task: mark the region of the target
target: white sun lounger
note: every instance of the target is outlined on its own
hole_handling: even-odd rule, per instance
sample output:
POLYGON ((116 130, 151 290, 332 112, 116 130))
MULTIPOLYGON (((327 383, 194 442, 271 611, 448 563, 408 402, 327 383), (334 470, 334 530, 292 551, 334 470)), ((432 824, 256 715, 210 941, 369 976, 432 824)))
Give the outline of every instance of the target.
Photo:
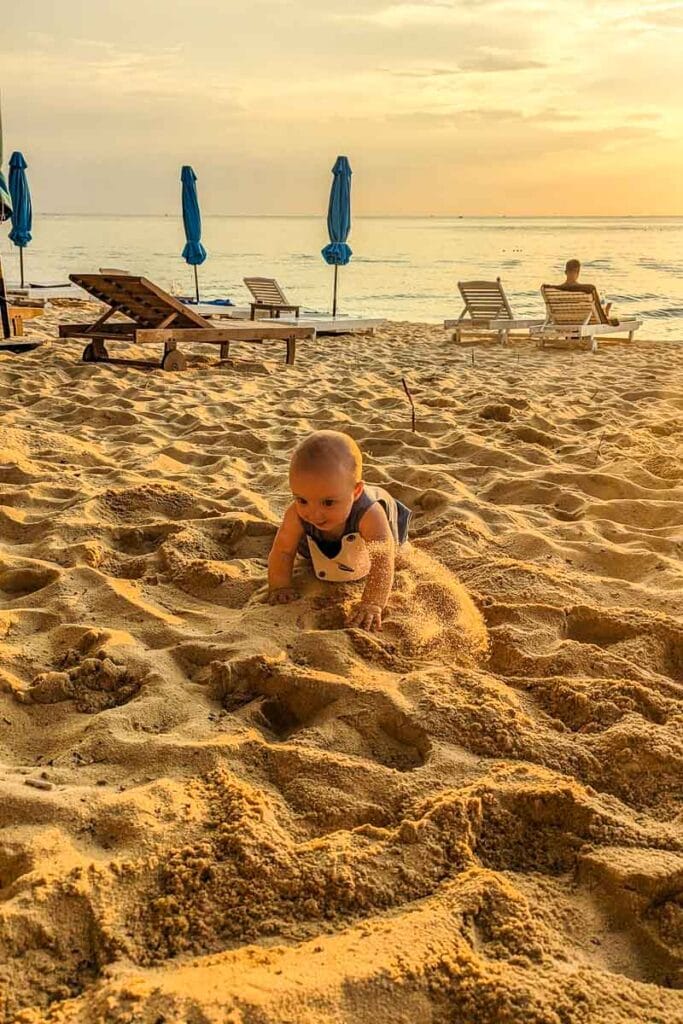
POLYGON ((478 341, 496 340, 503 344, 508 343, 511 332, 527 332, 533 327, 539 326, 544 322, 539 319, 519 319, 514 317, 500 278, 492 282, 484 281, 458 282, 458 288, 465 304, 463 311, 458 319, 444 321, 444 328, 454 330, 454 340, 459 344, 478 341))
POLYGON ((643 323, 635 319, 621 320, 608 323, 602 322, 598 311, 595 307, 594 295, 589 292, 567 290, 549 285, 542 285, 541 290, 546 307, 546 321, 538 328, 534 329, 532 333, 541 348, 554 342, 589 344, 593 351, 597 350, 598 338, 607 339, 626 334, 628 341, 632 341, 634 333, 643 323))
POLYGON ((266 312, 270 318, 280 318, 282 312, 291 313, 295 317, 299 317, 300 305, 289 303, 281 288, 276 280, 262 277, 251 277, 242 279, 252 296, 253 300, 250 305, 250 319, 254 320, 258 312, 266 312))
MULTIPOLYGON (((347 315, 339 315, 334 318, 325 313, 303 310, 298 318, 282 316, 276 319, 283 324, 292 324, 315 328, 317 334, 335 334, 370 333, 387 323, 387 319, 347 315)), ((250 309, 243 307, 199 302, 190 304, 190 309, 211 320, 241 320, 250 319, 250 309)))

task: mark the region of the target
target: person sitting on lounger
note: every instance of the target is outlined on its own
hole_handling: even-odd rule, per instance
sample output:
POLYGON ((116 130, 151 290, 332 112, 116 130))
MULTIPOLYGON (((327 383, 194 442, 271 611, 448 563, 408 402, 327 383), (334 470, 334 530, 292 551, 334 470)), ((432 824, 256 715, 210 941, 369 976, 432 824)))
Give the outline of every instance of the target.
POLYGON ((347 617, 347 625, 373 631, 382 628, 382 616, 393 586, 396 551, 407 539, 410 511, 383 489, 365 484, 362 478, 362 457, 359 447, 349 435, 331 430, 320 430, 303 439, 294 451, 290 461, 289 480, 294 499, 287 509, 273 544, 268 561, 269 600, 271 604, 286 603, 300 596, 292 585, 292 572, 297 554, 308 560, 317 578, 330 582, 365 581, 360 599, 347 617))
POLYGON ((566 280, 557 287, 564 290, 584 292, 593 296, 595 309, 600 322, 615 325, 619 323, 618 319, 610 317, 611 302, 603 305, 595 284, 582 283, 578 281, 582 265, 578 259, 569 259, 565 266, 566 280))

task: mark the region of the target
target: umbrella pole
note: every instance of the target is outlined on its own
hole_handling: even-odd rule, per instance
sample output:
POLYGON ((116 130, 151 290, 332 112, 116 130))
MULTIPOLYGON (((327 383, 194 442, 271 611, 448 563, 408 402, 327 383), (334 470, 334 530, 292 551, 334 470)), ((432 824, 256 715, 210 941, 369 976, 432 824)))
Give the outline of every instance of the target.
POLYGON ((337 295, 338 273, 338 265, 335 264, 334 269, 334 275, 333 298, 333 306, 332 313, 333 317, 336 317, 337 305, 337 295))
POLYGON ((24 285, 24 276, 23 253, 23 247, 19 247, 20 265, 20 285, 23 289, 24 285))
POLYGON ((194 268, 195 284, 196 293, 196 297, 197 305, 199 302, 199 295, 198 278, 198 274, 197 267, 195 264, 194 268))

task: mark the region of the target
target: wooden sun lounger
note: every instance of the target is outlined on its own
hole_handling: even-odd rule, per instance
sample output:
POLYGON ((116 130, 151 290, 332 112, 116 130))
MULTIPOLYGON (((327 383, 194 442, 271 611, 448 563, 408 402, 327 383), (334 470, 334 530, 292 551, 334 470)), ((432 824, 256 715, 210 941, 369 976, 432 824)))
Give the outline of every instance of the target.
POLYGON ((250 319, 254 320, 258 311, 267 311, 270 317, 279 318, 282 312, 293 312, 294 316, 298 319, 300 306, 289 304, 281 288, 275 279, 257 277, 243 278, 246 286, 252 295, 254 300, 250 305, 250 319))
POLYGON ((482 281, 458 282, 458 288, 465 304, 463 311, 458 319, 444 321, 444 328, 449 329, 454 328, 454 339, 458 344, 482 340, 496 340, 502 344, 509 343, 510 332, 527 331, 544 323, 539 319, 516 319, 513 314, 499 277, 493 282, 482 281))
POLYGON ((38 306, 28 305, 23 303, 17 304, 15 299, 10 299, 9 306, 9 317, 13 327, 13 335, 16 337, 24 337, 24 321, 37 318, 45 314, 45 310, 44 306, 38 306))
POLYGON ((18 353, 36 348, 45 343, 45 339, 24 336, 23 324, 25 319, 30 319, 40 316, 44 313, 44 307, 25 304, 25 299, 8 298, 6 293, 1 261, 0 264, 0 351, 7 351, 18 353))
POLYGON ((598 338, 607 339, 620 335, 627 334, 628 341, 632 341, 634 333, 643 323, 635 319, 613 321, 605 323, 595 305, 595 295, 591 292, 568 290, 550 285, 542 285, 541 290, 546 307, 546 321, 532 332, 541 348, 554 342, 568 343, 577 342, 581 344, 588 343, 594 352, 598 348, 598 338))
POLYGON ((126 274, 71 274, 70 280, 107 306, 107 310, 92 324, 59 324, 59 338, 81 338, 87 341, 82 358, 88 362, 126 363, 141 366, 161 367, 166 370, 183 370, 188 365, 178 344, 195 343, 219 345, 221 359, 229 358, 230 344, 237 341, 257 343, 272 339, 280 339, 286 343, 286 362, 291 365, 295 362, 296 340, 314 338, 314 328, 267 322, 232 322, 228 325, 218 327, 145 278, 126 274), (106 347, 107 342, 124 343, 128 345, 161 344, 164 351, 160 362, 111 358, 106 347), (113 314, 123 314, 129 322, 109 322, 113 314))

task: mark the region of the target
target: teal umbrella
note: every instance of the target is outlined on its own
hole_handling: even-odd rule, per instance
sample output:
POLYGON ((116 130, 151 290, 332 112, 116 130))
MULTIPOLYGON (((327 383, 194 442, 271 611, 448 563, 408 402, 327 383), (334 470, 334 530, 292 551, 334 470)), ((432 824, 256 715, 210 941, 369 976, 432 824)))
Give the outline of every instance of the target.
POLYGON ((201 220, 196 183, 197 177, 191 166, 184 165, 181 172, 182 192, 182 211, 186 242, 182 255, 186 262, 194 267, 196 294, 196 301, 199 302, 199 296, 197 266, 202 264, 207 259, 207 253, 201 242, 201 220))
POLYGON ((23 248, 28 245, 32 238, 31 232, 32 226, 32 207, 30 191, 26 174, 27 163, 21 152, 15 151, 10 158, 9 187, 13 208, 11 216, 13 226, 8 238, 19 248, 21 288, 24 284, 23 248))
POLYGON ((329 265, 334 265, 333 316, 336 316, 338 267, 347 265, 353 252, 346 242, 351 226, 351 215, 350 196, 352 171, 347 157, 339 155, 332 170, 333 180, 330 195, 327 220, 330 243, 321 250, 322 256, 329 265))
POLYGON ((11 199, 5 178, 2 172, 3 153, 2 130, 1 107, 0 108, 0 222, 8 219, 12 212, 12 206, 11 199))

